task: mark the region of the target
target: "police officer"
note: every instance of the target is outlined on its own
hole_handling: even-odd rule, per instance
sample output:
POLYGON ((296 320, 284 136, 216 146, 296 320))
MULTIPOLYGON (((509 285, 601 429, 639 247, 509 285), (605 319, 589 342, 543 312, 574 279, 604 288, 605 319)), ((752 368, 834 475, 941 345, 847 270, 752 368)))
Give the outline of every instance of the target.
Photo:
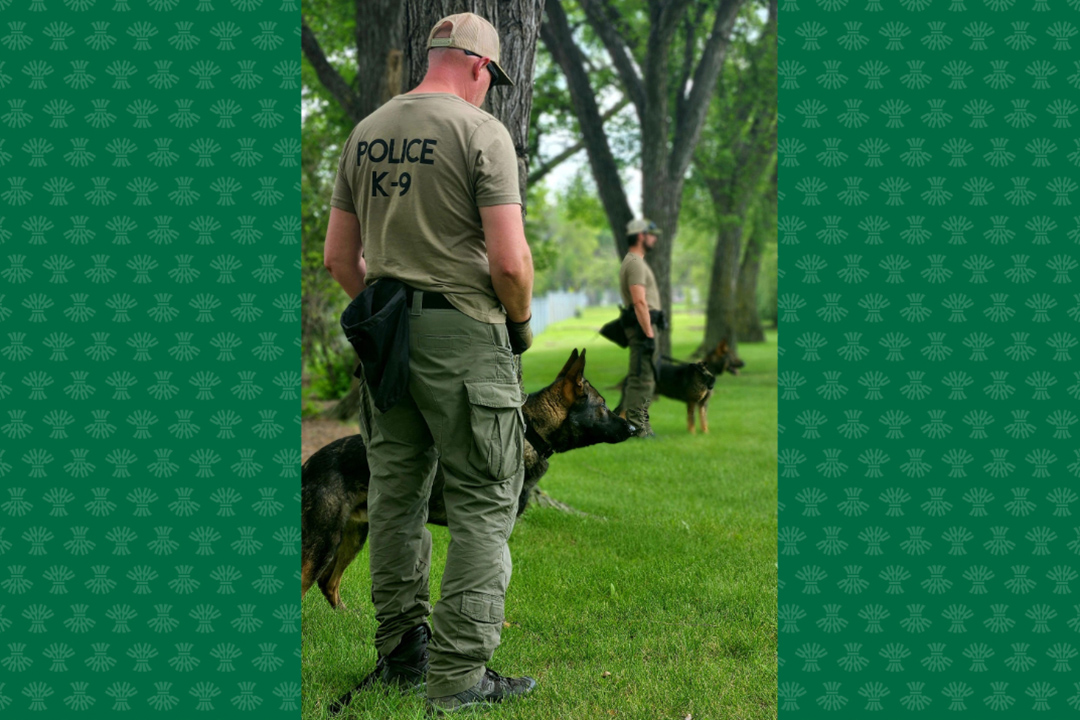
POLYGON ((532 258, 523 230, 516 154, 509 132, 495 117, 479 109, 490 87, 513 84, 499 64, 500 41, 494 26, 473 13, 443 17, 428 34, 428 73, 417 88, 388 102, 354 127, 341 154, 326 242, 325 265, 351 297, 384 278, 404 283, 407 291, 409 371, 407 393, 384 413, 374 407, 370 391, 361 380, 360 424, 371 470, 368 508, 372 597, 376 609, 378 664, 365 683, 419 688, 426 681, 427 701, 435 712, 450 712, 524 694, 536 686, 533 678, 506 678, 485 667, 500 640, 511 562, 507 541, 514 523, 523 477, 524 422, 513 357, 531 347, 532 258), (428 627, 431 536, 425 524, 436 463, 441 464, 450 540, 438 603, 428 627))
POLYGON ((628 251, 620 267, 619 278, 620 291, 626 311, 623 320, 630 351, 630 366, 624 389, 624 399, 622 404, 626 411, 626 417, 637 429, 638 438, 654 436, 649 420, 648 409, 655 393, 655 373, 660 361, 660 346, 657 333, 665 327, 658 286, 652 270, 644 260, 645 254, 654 248, 661 232, 651 220, 635 219, 626 224, 628 251))

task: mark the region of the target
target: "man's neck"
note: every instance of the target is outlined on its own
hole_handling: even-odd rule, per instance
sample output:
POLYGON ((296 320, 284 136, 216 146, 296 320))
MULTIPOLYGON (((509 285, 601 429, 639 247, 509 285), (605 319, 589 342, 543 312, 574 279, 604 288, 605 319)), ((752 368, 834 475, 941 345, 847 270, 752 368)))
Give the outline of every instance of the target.
POLYGON ((421 83, 407 94, 431 93, 438 93, 454 95, 471 104, 476 105, 470 98, 468 90, 451 74, 444 69, 433 68, 428 71, 421 83))
POLYGON ((646 251, 643 244, 638 244, 638 245, 628 248, 628 251, 635 254, 644 259, 646 251))
POLYGON ((436 81, 424 80, 418 86, 405 94, 449 94, 461 97, 456 87, 452 84, 436 81))

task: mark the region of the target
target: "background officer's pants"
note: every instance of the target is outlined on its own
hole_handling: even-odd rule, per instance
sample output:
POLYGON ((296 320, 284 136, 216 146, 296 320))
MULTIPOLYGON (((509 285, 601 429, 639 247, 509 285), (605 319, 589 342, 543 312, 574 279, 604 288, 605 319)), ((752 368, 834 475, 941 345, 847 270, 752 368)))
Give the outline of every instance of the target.
POLYGON ((655 350, 650 354, 644 350, 645 335, 638 326, 626 329, 630 353, 630 364, 624 390, 623 406, 626 411, 626 417, 637 429, 637 434, 643 436, 653 433, 648 418, 648 408, 654 398, 655 390, 655 368, 659 365, 661 355, 659 331, 654 330, 655 340, 655 350))
POLYGON ((427 697, 451 696, 476 684, 499 642, 504 616, 504 600, 512 568, 507 541, 514 523, 523 477, 524 422, 520 407, 522 401, 505 326, 481 323, 455 310, 420 310, 410 309, 410 392, 385 414, 377 412, 361 382, 360 429, 367 445, 371 475, 368 503, 372 594, 379 626, 375 639, 380 655, 392 652, 406 631, 424 621, 431 610, 428 588, 431 536, 424 524, 437 460, 445 476, 445 502, 451 538, 438 602, 433 612, 427 697))

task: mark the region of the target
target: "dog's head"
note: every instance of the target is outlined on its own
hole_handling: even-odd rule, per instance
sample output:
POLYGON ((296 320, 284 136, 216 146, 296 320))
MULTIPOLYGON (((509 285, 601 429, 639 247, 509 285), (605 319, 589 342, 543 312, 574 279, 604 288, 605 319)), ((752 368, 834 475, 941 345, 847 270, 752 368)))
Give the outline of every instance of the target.
POLYGON ((712 390, 716 381, 716 376, 710 370, 706 361, 700 361, 691 365, 697 382, 705 386, 707 389, 712 390))
POLYGON ((720 375, 726 372, 737 376, 739 369, 745 366, 745 363, 734 354, 729 347, 726 340, 721 340, 713 350, 705 357, 704 361, 708 369, 715 375, 720 375))
POLYGON ((524 409, 527 418, 558 453, 600 443, 618 443, 629 439, 636 430, 628 421, 613 413, 607 406, 603 397, 584 376, 585 362, 585 350, 579 352, 575 349, 553 383, 539 392, 530 395, 524 409))

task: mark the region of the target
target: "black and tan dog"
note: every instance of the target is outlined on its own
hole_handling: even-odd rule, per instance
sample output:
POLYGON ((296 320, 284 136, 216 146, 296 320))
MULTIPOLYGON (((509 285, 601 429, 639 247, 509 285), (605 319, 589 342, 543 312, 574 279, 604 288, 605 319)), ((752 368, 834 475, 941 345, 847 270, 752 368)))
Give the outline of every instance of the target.
MULTIPOLYGON (((302 466, 302 597, 316 581, 331 607, 341 607, 340 586, 343 573, 363 547, 368 533, 367 493, 370 476, 365 447, 359 434, 332 442, 313 454, 302 466)), ((522 408, 527 427, 524 455, 525 477, 519 501, 518 516, 524 512, 530 494, 547 470, 550 455, 601 443, 620 443, 634 433, 634 427, 607 408, 603 396, 584 378, 585 354, 575 349, 554 382, 544 389, 529 395, 522 408)), ((441 470, 437 469, 429 502, 428 523, 445 526, 447 522, 443 494, 444 479, 441 470)))
POLYGON ((716 379, 715 375, 709 371, 705 362, 701 361, 696 363, 682 363, 662 362, 658 374, 656 388, 659 395, 685 402, 687 407, 687 429, 691 434, 695 434, 695 416, 699 417, 702 433, 708 433, 707 412, 708 402, 712 395, 716 379))
MULTIPOLYGON (((745 364, 730 349, 726 341, 721 341, 704 359, 695 363, 683 363, 668 357, 662 358, 656 384, 656 395, 683 401, 687 406, 687 428, 691 434, 695 433, 695 418, 700 426, 703 433, 708 433, 708 422, 707 417, 708 403, 713 393, 716 377, 726 372, 735 375, 745 364)), ((625 417, 622 398, 615 412, 625 417)), ((625 378, 615 388, 624 389, 625 378)))

